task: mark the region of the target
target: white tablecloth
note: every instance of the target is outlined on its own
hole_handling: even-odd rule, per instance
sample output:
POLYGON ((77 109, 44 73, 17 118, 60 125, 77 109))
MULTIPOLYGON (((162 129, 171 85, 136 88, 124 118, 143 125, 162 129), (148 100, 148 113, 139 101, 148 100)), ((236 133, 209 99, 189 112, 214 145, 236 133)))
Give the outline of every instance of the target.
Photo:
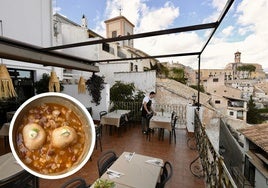
POLYGON ((116 110, 114 111, 109 113, 103 116, 102 117, 100 123, 104 125, 113 125, 117 127, 121 126, 120 125, 120 119, 121 115, 130 113, 130 110, 116 110))
POLYGON ((171 123, 171 117, 164 116, 160 116, 156 115, 158 116, 153 116, 150 121, 149 127, 152 128, 162 128, 166 129, 170 131, 172 130, 171 123))
POLYGON ((0 157, 0 184, 15 176, 19 173, 23 171, 24 170, 17 162, 13 156, 13 154, 12 153, 8 153, 1 156, 0 157))
POLYGON ((115 171, 125 174, 118 178, 110 179, 108 174, 104 173, 101 177, 103 179, 108 179, 115 182, 116 183, 116 187, 125 187, 146 188, 155 188, 156 185, 159 179, 160 174, 161 170, 161 166, 156 165, 148 163, 145 161, 152 160, 156 160, 163 164, 163 160, 161 159, 156 158, 148 156, 138 154, 134 154, 134 155, 130 161, 127 160, 126 156, 129 155, 129 152, 123 152, 122 154, 114 163, 109 169, 115 171))

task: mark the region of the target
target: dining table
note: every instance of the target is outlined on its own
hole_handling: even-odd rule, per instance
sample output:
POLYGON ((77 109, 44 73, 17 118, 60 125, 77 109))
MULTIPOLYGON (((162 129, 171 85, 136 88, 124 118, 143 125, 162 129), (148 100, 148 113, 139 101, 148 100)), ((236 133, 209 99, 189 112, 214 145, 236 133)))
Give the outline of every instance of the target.
POLYGON ((116 188, 124 188, 128 187, 137 188, 154 188, 159 180, 160 175, 163 164, 163 160, 159 158, 138 154, 134 152, 123 152, 119 157, 113 164, 100 178, 100 179, 112 181, 116 184, 116 188))
POLYGON ((111 112, 110 112, 105 115, 101 117, 100 123, 103 125, 112 125, 118 127, 120 127, 120 118, 122 115, 126 115, 130 113, 130 110, 115 110, 111 112))
POLYGON ((1 128, 0 131, 0 137, 3 137, 4 139, 4 149, 7 150, 9 145, 9 131, 10 123, 4 123, 1 128))
POLYGON ((18 164, 18 163, 11 152, 5 154, 0 156, 0 185, 12 178, 23 171, 25 170, 18 164))
POLYGON ((20 182, 23 181, 22 179, 25 178, 25 181, 31 183, 33 188, 38 188, 39 186, 39 178, 33 175, 28 172, 23 168, 21 166, 16 160, 12 153, 13 152, 10 152, 0 156, 0 187, 1 187, 11 186, 12 183, 12 187, 16 187, 19 186, 20 182))
POLYGON ((149 128, 154 129, 152 128, 157 128, 168 129, 166 130, 170 131, 172 130, 171 123, 171 116, 164 116, 160 115, 156 115, 154 116, 150 119, 149 128))
POLYGON ((24 170, 17 162, 13 156, 14 155, 10 152, 0 156, 0 186, 4 185, 9 182, 15 177, 19 174, 23 172, 24 170))

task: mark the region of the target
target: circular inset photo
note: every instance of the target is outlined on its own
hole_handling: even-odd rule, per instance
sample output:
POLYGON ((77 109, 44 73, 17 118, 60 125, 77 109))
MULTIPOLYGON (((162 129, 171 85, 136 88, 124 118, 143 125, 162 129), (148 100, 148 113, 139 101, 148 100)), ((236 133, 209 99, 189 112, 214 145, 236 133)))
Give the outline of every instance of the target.
POLYGON ((95 144, 95 126, 91 116, 83 104, 76 99, 66 94, 50 92, 46 93, 40 94, 29 99, 20 106, 15 113, 10 123, 9 140, 11 150, 15 158, 22 167, 30 173, 38 177, 46 179, 57 179, 64 178, 73 174, 82 168, 86 164, 93 152, 95 144))

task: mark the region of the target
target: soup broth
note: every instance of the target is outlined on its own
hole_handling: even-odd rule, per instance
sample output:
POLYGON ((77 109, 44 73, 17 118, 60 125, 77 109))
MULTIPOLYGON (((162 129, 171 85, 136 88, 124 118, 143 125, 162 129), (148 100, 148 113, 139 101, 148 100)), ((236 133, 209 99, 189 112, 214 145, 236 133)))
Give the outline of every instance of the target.
MULTIPOLYGON (((49 103, 45 103, 30 109, 23 117, 18 129, 16 142, 17 142, 18 155, 25 165, 37 172, 44 174, 58 174, 66 171, 72 167, 80 158, 84 150, 85 144, 85 133, 83 129, 82 124, 80 120, 76 114, 71 110, 64 106, 59 104, 49 103), (45 133, 45 141, 37 148, 33 149, 26 145, 25 146, 26 141, 25 132, 23 132, 24 127, 30 124, 39 125, 45 133), (55 140, 64 139, 61 141, 65 142, 64 138, 70 134, 75 134, 75 139, 67 143, 63 144, 58 147, 55 146, 52 141, 55 140), (54 130, 62 129, 61 128, 65 131, 61 133, 62 138, 52 138, 54 130), (68 131, 68 127, 73 131, 68 131)), ((39 131, 35 129, 33 129, 38 135, 39 131)), ((26 133, 31 136, 35 134, 30 133, 26 133)))

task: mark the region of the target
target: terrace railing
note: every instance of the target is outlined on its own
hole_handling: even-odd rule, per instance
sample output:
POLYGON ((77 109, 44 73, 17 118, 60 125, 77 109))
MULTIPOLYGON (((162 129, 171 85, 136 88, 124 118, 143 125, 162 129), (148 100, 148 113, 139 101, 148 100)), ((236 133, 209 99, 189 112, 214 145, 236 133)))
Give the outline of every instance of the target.
POLYGON ((225 165, 221 156, 215 149, 210 141, 210 140, 203 125, 200 120, 197 112, 195 112, 195 122, 194 120, 195 126, 194 137, 193 137, 196 144, 196 150, 197 148, 199 154, 197 158, 193 160, 193 161, 190 165, 190 169, 193 174, 194 175, 198 177, 204 177, 206 180, 206 187, 212 188, 211 187, 223 188, 227 187, 228 188, 235 188, 237 187, 235 183, 225 165))
MULTIPOLYGON (((155 111, 159 112, 163 112, 166 114, 170 113, 170 115, 173 111, 177 113, 178 117, 178 121, 177 123, 181 125, 186 125, 186 105, 178 104, 154 104, 154 107, 155 111)), ((113 106, 111 110, 119 109, 130 110, 132 114, 131 113, 133 121, 141 121, 141 102, 126 102, 116 101, 118 102, 113 102, 113 106)))

